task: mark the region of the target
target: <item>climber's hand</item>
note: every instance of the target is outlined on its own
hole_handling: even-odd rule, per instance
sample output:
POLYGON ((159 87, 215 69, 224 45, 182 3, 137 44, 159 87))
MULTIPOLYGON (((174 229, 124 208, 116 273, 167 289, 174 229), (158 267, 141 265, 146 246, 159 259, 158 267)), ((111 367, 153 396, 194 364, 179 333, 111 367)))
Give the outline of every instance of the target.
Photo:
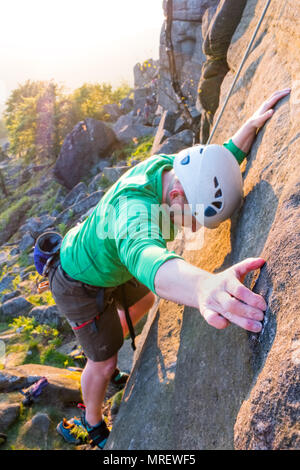
POLYGON ((251 127, 256 131, 260 129, 265 123, 274 113, 274 109, 273 109, 277 102, 286 96, 291 92, 290 88, 274 92, 266 101, 265 100, 259 108, 247 122, 247 124, 251 127))
POLYGON ((208 323, 218 329, 226 328, 230 323, 234 323, 242 328, 252 332, 257 332, 261 331, 262 326, 261 322, 264 317, 264 312, 267 307, 266 303, 263 297, 253 292, 242 283, 246 275, 251 271, 261 268, 266 261, 261 258, 248 258, 220 273, 208 275, 201 285, 201 292, 198 299, 200 312, 208 323))

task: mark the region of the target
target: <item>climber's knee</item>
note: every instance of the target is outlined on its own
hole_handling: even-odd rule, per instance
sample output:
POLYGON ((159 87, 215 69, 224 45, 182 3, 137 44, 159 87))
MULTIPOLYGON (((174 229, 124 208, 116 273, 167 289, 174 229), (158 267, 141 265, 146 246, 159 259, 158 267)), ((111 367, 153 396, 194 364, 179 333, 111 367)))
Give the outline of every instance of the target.
POLYGON ((91 373, 96 375, 94 376, 100 376, 105 379, 109 380, 115 371, 117 364, 117 354, 115 354, 115 355, 108 359, 104 361, 99 362, 95 362, 90 359, 87 360, 86 369, 89 369, 90 374, 91 373))

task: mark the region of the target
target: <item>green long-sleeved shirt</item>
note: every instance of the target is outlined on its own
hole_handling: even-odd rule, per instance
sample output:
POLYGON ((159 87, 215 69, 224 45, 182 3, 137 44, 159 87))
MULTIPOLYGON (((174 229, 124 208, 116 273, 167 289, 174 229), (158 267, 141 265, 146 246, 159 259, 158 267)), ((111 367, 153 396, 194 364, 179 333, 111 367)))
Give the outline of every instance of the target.
MULTIPOLYGON (((64 237, 60 251, 62 267, 74 279, 96 286, 110 287, 119 285, 134 277, 155 293, 154 280, 157 271, 161 265, 169 259, 182 257, 167 249, 166 243, 174 238, 176 229, 165 212, 162 208, 162 171, 173 169, 174 155, 155 155, 128 170, 104 195, 87 219, 70 230, 64 237), (169 233, 165 233, 170 227, 169 233)), ((236 147, 231 140, 223 145, 233 153, 239 163, 245 158, 246 154, 236 147)))

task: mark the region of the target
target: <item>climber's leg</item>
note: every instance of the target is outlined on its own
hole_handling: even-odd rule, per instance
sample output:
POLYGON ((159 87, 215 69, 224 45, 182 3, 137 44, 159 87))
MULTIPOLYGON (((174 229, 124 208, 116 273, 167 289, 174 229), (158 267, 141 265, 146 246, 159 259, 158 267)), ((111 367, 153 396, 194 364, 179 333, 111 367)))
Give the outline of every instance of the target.
POLYGON ((99 362, 95 362, 89 359, 81 375, 81 384, 83 400, 86 407, 86 414, 85 414, 87 422, 92 426, 94 426, 102 420, 102 406, 105 396, 107 386, 115 370, 117 362, 117 353, 114 356, 104 361, 99 362))
MULTIPOLYGON (((155 301, 155 296, 152 292, 148 292, 145 296, 129 308, 129 312, 133 326, 137 324, 146 313, 150 310, 153 305, 155 301)), ((120 319, 123 331, 124 338, 128 335, 129 331, 124 310, 118 308, 118 312, 120 319)))

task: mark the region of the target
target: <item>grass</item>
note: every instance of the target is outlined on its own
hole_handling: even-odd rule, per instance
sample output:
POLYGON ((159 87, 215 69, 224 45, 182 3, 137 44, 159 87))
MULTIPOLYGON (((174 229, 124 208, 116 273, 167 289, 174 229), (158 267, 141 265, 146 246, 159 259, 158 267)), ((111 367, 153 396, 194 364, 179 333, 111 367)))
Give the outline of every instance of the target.
POLYGON ((34 450, 32 449, 41 450, 67 450, 74 449, 74 446, 71 446, 64 441, 57 433, 56 428, 57 423, 62 419, 63 414, 63 410, 52 405, 46 405, 35 403, 30 407, 25 407, 21 402, 19 416, 15 423, 9 428, 9 432, 7 434, 7 441, 1 446, 1 450, 34 450), (49 416, 51 423, 46 444, 42 443, 42 439, 38 442, 33 439, 31 441, 27 434, 26 443, 24 440, 24 425, 34 417, 38 413, 45 413, 49 416))
POLYGON ((135 150, 131 155, 131 158, 134 160, 142 161, 149 157, 150 155, 151 149, 153 145, 154 139, 154 137, 150 136, 152 137, 146 137, 142 139, 140 139, 137 146, 135 150))
POLYGON ((113 155, 113 160, 115 164, 120 160, 126 160, 129 165, 131 160, 135 160, 142 161, 149 157, 154 140, 154 136, 147 136, 139 139, 134 139, 133 141, 119 149, 116 150, 113 155))
POLYGON ((20 199, 19 199, 15 202, 10 204, 8 208, 1 213, 0 227, 0 231, 3 230, 9 221, 13 216, 15 212, 19 211, 20 208, 29 201, 29 197, 25 196, 20 199))
POLYGON ((27 300, 32 303, 32 304, 37 306, 48 305, 55 305, 55 301, 50 291, 46 291, 39 294, 34 294, 27 297, 27 300))
POLYGON ((73 359, 68 356, 57 351, 56 348, 62 343, 57 329, 46 324, 38 324, 34 318, 21 316, 14 319, 8 326, 12 328, 17 334, 7 346, 7 353, 14 353, 25 352, 22 364, 30 363, 55 366, 55 367, 64 368, 75 365, 73 359))
POLYGON ((18 263, 20 267, 27 267, 29 263, 29 250, 30 249, 26 250, 22 253, 19 255, 18 259, 18 263))
POLYGON ((63 236, 66 234, 69 229, 67 225, 65 223, 61 223, 57 225, 57 229, 59 233, 63 236))
POLYGON ((1 333, 9 329, 9 323, 4 321, 1 321, 0 324, 0 333, 1 333))

